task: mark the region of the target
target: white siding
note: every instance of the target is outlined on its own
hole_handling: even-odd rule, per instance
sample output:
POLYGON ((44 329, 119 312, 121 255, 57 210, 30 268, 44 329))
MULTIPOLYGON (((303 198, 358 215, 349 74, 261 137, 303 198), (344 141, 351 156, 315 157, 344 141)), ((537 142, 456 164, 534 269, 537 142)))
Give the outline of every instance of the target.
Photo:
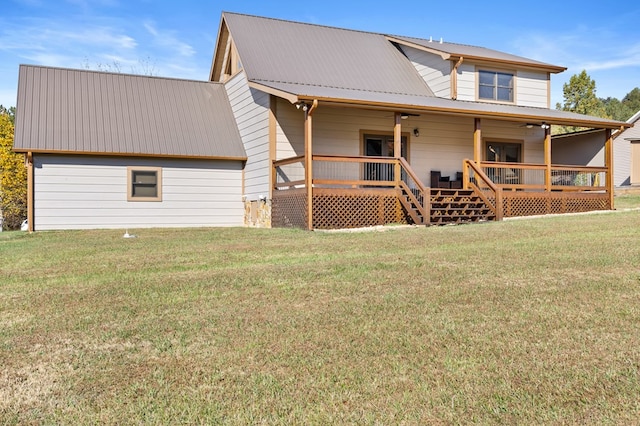
MULTIPOLYGON (((430 170, 439 170, 446 176, 455 176, 456 171, 462 171, 462 159, 473 158, 473 118, 469 118, 432 114, 423 114, 418 117, 410 117, 406 120, 402 120, 402 131, 408 133, 409 147, 409 161, 423 183, 429 185, 430 170), (419 138, 413 135, 413 128, 419 128, 419 138)), ((351 156, 362 155, 362 146, 361 133, 393 133, 394 113, 358 109, 328 107, 321 104, 313 114, 313 153, 318 154, 351 156)), ((482 120, 483 140, 524 141, 523 162, 544 163, 543 142, 544 135, 541 129, 526 129, 516 123, 482 120)), ((285 138, 286 135, 299 135, 301 117, 282 107, 279 102, 278 107, 278 121, 282 130, 280 134, 278 159, 302 154, 304 148, 302 138, 285 138)))
POLYGON ((278 98, 276 109, 277 122, 276 127, 276 160, 284 159, 297 156, 304 155, 304 113, 289 102, 278 98))
POLYGON ((549 107, 548 100, 549 93, 548 90, 548 80, 547 73, 540 72, 518 71, 516 79, 516 97, 517 105, 524 106, 547 108, 549 107))
POLYGON ((402 49, 418 72, 437 97, 447 98, 451 98, 451 79, 450 75, 451 69, 451 63, 447 60, 443 60, 441 56, 402 45, 402 49))
MULTIPOLYGON (((526 71, 517 71, 515 75, 515 89, 516 105, 525 106, 548 108, 548 87, 547 74, 543 73, 526 71)), ((476 101, 477 92, 476 65, 469 63, 464 63, 459 67, 458 80, 458 100, 471 101, 476 101)), ((483 68, 493 70, 494 68, 488 66, 483 68)))
POLYGON ((464 62, 458 69, 458 75, 457 79, 458 83, 458 88, 457 99, 464 101, 476 101, 476 76, 475 65, 464 62))
POLYGON ((223 161, 125 158, 72 156, 34 155, 34 225, 36 230, 71 229, 168 227, 223 226, 242 226, 244 209, 241 197, 242 165, 241 161, 223 161), (127 202, 127 166, 149 166, 162 168, 162 202, 127 202))
POLYGON ((269 155, 269 95, 249 87, 244 72, 241 72, 225 83, 228 95, 248 159, 245 166, 244 185, 244 196, 249 200, 258 200, 260 196, 267 196, 269 192, 270 166, 269 155))

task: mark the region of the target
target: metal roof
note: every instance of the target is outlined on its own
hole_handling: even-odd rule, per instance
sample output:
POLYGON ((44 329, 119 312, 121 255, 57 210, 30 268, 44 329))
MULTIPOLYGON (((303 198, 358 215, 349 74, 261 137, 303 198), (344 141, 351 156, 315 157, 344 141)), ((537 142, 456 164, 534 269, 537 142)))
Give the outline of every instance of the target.
POLYGON ((246 156, 223 84, 216 83, 80 70, 20 65, 14 149, 19 152, 58 152, 86 154, 224 158, 245 159, 246 156))
POLYGON ((432 91, 401 52, 381 34, 364 32, 225 12, 223 17, 239 53, 243 67, 250 81, 282 82, 312 84, 325 87, 346 88, 363 91, 434 96, 432 91))
POLYGON ((389 39, 398 43, 436 52, 442 55, 447 59, 451 56, 456 57, 462 57, 471 59, 514 64, 541 69, 556 73, 566 70, 566 67, 558 66, 515 55, 482 47, 447 42, 436 40, 429 40, 418 38, 399 36, 388 36, 389 39))
MULTIPOLYGON (((447 43, 431 42, 427 40, 343 29, 225 12, 222 17, 221 29, 226 26, 235 44, 248 80, 253 87, 295 102, 299 100, 317 99, 330 102, 404 110, 411 108, 424 111, 470 115, 522 121, 536 121, 557 124, 615 128, 629 124, 616 121, 544 108, 527 107, 495 103, 462 101, 435 97, 416 70, 394 43, 421 46, 437 45, 437 49, 445 54, 480 57, 489 61, 506 62, 557 72, 564 68, 484 48, 447 43)), ((217 58, 222 52, 216 52, 217 58)))
POLYGON ((319 86, 276 82, 256 82, 251 84, 258 89, 276 94, 287 93, 295 95, 298 100, 306 100, 317 99, 323 102, 370 106, 392 109, 405 112, 420 111, 439 113, 468 115, 498 119, 506 119, 525 122, 545 122, 549 124, 569 124, 590 127, 618 128, 625 123, 607 119, 552 109, 509 105, 505 104, 464 101, 435 97, 429 97, 401 94, 385 93, 319 86))

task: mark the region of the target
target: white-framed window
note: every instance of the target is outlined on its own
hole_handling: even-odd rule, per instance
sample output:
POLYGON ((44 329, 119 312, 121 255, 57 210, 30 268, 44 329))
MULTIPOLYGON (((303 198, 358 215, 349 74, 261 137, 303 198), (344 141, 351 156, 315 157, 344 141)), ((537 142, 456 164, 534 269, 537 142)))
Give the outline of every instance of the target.
POLYGON ((479 70, 478 73, 478 98, 481 100, 491 100, 501 102, 514 102, 514 73, 505 71, 479 70))
POLYGON ((127 168, 127 179, 128 183, 127 198, 128 201, 162 201, 162 169, 159 167, 141 167, 131 166, 127 168))

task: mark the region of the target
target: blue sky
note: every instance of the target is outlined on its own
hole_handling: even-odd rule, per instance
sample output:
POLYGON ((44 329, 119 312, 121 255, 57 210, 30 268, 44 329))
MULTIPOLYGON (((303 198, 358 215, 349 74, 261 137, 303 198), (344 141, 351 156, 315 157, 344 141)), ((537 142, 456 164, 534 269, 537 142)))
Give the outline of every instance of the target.
POLYGON ((0 105, 15 106, 19 64, 35 64, 70 68, 115 69, 125 72, 147 73, 150 69, 154 75, 203 80, 207 79, 222 10, 369 31, 436 39, 491 48, 567 67, 567 72, 552 76, 552 103, 562 101, 562 85, 584 68, 597 83, 597 96, 621 98, 635 87, 640 87, 640 1, 598 2, 589 5, 584 1, 546 1, 528 2, 510 1, 436 2, 406 0, 402 2, 377 1, 353 2, 328 0, 312 1, 231 1, 193 0, 171 1, 137 0, 2 0, 0 11, 0 105))

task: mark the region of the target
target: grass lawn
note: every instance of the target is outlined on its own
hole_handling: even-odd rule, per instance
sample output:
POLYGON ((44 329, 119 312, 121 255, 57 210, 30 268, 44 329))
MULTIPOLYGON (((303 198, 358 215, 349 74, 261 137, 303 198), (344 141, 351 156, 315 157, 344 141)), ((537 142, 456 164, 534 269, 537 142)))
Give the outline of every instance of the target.
POLYGON ((1 232, 0 236, 0 424, 344 424, 486 424, 633 424, 640 418, 640 211, 628 211, 445 227, 396 228, 385 232, 338 233, 253 229, 130 230, 138 238, 122 239, 123 231, 1 232))

